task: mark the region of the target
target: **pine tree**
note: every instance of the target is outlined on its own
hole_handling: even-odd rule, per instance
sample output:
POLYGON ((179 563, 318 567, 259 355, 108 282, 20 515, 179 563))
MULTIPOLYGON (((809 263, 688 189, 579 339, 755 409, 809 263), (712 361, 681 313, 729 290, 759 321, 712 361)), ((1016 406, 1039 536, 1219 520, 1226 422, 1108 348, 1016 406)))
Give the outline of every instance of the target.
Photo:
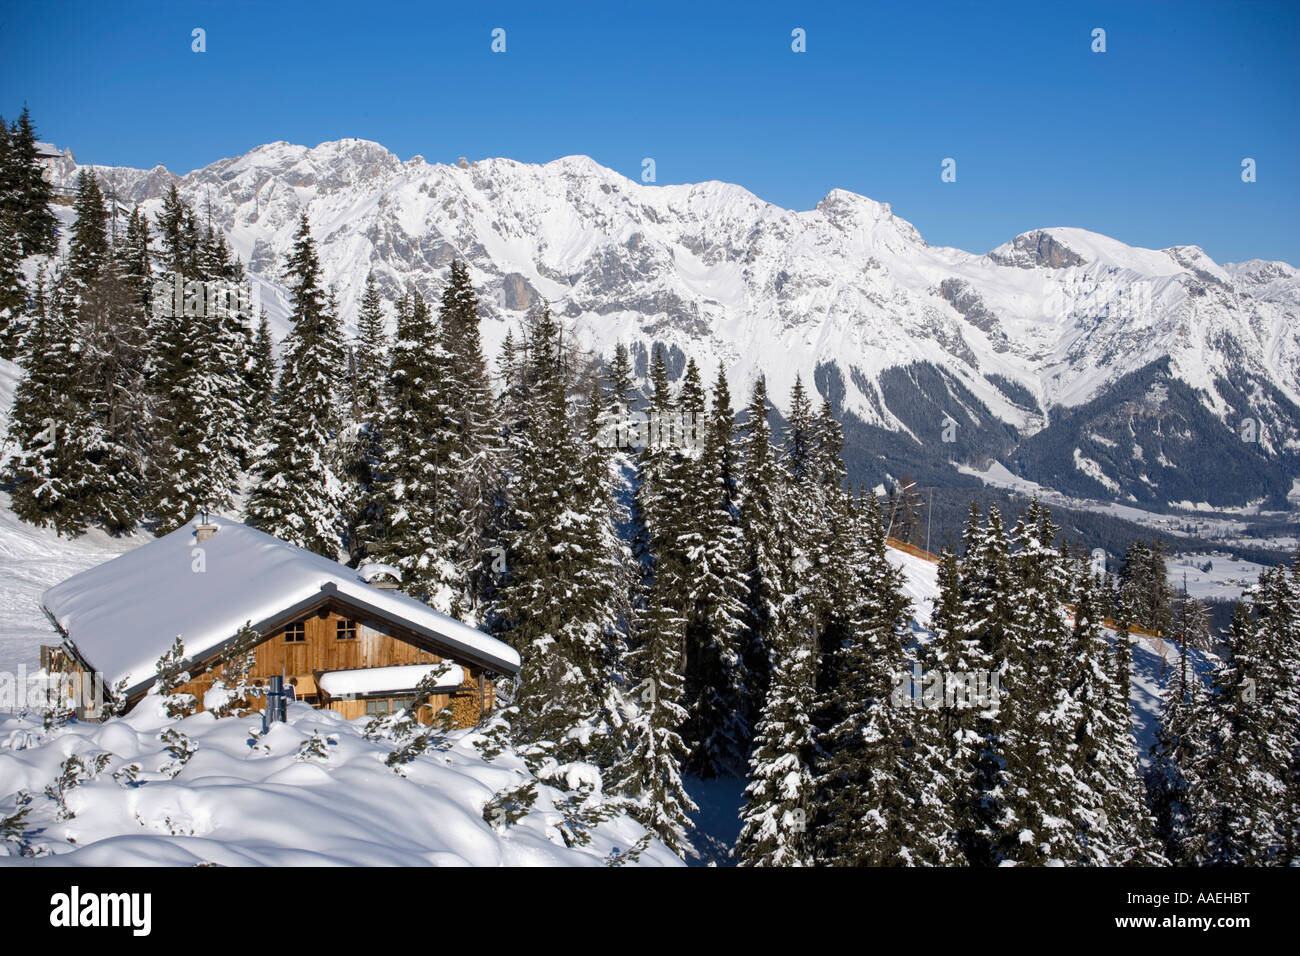
POLYGON ((744 543, 729 486, 727 463, 734 455, 734 421, 725 379, 720 373, 711 414, 706 413, 698 370, 693 361, 688 364, 682 391, 682 406, 695 443, 694 454, 683 456, 682 504, 676 547, 685 558, 683 595, 688 615, 686 637, 689 714, 686 733, 691 749, 691 771, 705 778, 743 772, 751 740, 746 721, 746 679, 740 644, 744 626, 746 583, 743 575, 744 543))
POLYGON ((78 535, 90 523, 102 524, 113 532, 132 529, 137 518, 133 493, 139 460, 124 440, 122 410, 135 399, 130 378, 118 373, 131 369, 133 358, 116 336, 131 324, 120 314, 129 301, 107 238, 103 197, 94 178, 84 172, 79 176, 76 215, 67 264, 59 279, 55 303, 40 306, 46 314, 32 331, 26 380, 16 396, 10 434, 20 449, 8 471, 15 484, 14 508, 26 521, 53 525, 60 533, 78 535))
POLYGON ((158 464, 154 485, 154 508, 161 531, 179 527, 202 507, 226 508, 232 505, 241 472, 253 459, 257 431, 266 419, 266 401, 251 392, 250 369, 253 348, 252 317, 246 309, 249 296, 240 294, 235 277, 240 273, 223 239, 209 229, 195 250, 188 250, 189 238, 179 223, 192 221, 191 211, 178 198, 168 197, 159 226, 174 233, 170 239, 164 233, 164 247, 176 241, 181 246, 164 254, 193 272, 178 273, 184 282, 184 306, 178 313, 170 299, 154 320, 160 356, 153 387, 162 411, 155 458, 158 464))
POLYGON ((978 800, 975 807, 975 831, 965 837, 967 858, 974 866, 999 863, 1007 829, 1015 823, 1011 803, 1014 794, 1006 780, 1007 751, 1014 741, 1018 710, 1017 689, 1029 687, 1026 665, 1016 647, 1017 585, 1010 557, 1010 546, 998 508, 992 507, 982 527, 977 507, 973 504, 963 538, 965 553, 960 565, 963 599, 961 618, 962 642, 974 642, 981 656, 997 674, 1002 691, 996 715, 976 714, 976 732, 982 743, 976 766, 978 800))
POLYGON ((442 347, 447 356, 447 386, 446 403, 450 429, 445 467, 453 477, 452 530, 454 549, 451 559, 456 566, 461 592, 458 602, 466 607, 477 604, 485 589, 490 563, 486 539, 499 489, 503 449, 499 442, 500 423, 493 398, 487 364, 482 350, 479 327, 478 299, 465 264, 454 260, 441 302, 439 325, 442 347))
POLYGON ((738 512, 746 550, 744 567, 747 589, 744 633, 742 637, 742 655, 749 682, 747 690, 751 712, 756 714, 761 708, 774 663, 773 655, 786 598, 786 577, 788 570, 783 559, 782 533, 786 526, 779 507, 784 495, 784 479, 771 444, 765 383, 760 377, 755 382, 742 431, 743 441, 738 512))
POLYGON ((26 329, 28 308, 27 295, 21 269, 21 250, 15 220, 7 210, 0 208, 0 357, 12 361, 19 352, 22 337, 26 329))
POLYGON ((147 227, 138 211, 129 217, 126 231, 96 277, 94 294, 84 299, 79 320, 83 364, 91 410, 102 428, 106 447, 99 463, 103 473, 112 479, 100 492, 96 506, 107 530, 117 533, 131 532, 145 517, 147 471, 153 443, 152 422, 154 412, 147 384, 151 374, 149 295, 151 279, 147 227))
POLYGON ((172 182, 163 198, 162 207, 157 218, 157 229, 163 249, 162 264, 169 272, 183 276, 194 276, 190 267, 195 257, 195 250, 189 247, 187 241, 187 223, 193 220, 192 212, 180 196, 176 185, 172 182))
POLYGON ((935 827, 934 814, 947 814, 943 793, 928 792, 920 783, 933 783, 934 756, 917 733, 923 719, 912 720, 912 697, 898 693, 912 663, 904 642, 910 606, 901 592, 901 574, 887 559, 884 529, 877 500, 873 496, 866 507, 852 564, 857 598, 852 621, 852 638, 843 653, 836 692, 842 701, 842 717, 822 737, 823 758, 818 773, 817 841, 819 861, 839 865, 913 865, 929 862, 951 862, 956 856, 956 842, 949 837, 949 853, 934 842, 952 827, 945 822, 935 827))
POLYGON ((1070 632, 1065 606, 1068 595, 1068 578, 1063 559, 1053 546, 1056 528, 1035 500, 1017 526, 1016 580, 1014 593, 1016 638, 1008 648, 1006 684, 1015 703, 1005 721, 1003 788, 1006 800, 1000 822, 1004 858, 1033 866, 1054 861, 1069 863, 1080 857, 1079 834, 1072 822, 1079 793, 1072 771, 1077 743, 1073 738, 1081 719, 1079 701, 1069 692, 1067 648, 1070 632))
POLYGON ((992 660, 968 625, 966 596, 958 561, 951 551, 945 551, 937 570, 938 598, 932 610, 930 626, 935 638, 927 647, 926 668, 942 674, 945 704, 934 716, 937 727, 939 761, 952 794, 952 825, 954 837, 967 862, 987 864, 989 850, 982 832, 985 822, 981 813, 985 793, 991 786, 985 726, 991 723, 1000 707, 1000 691, 996 701, 991 698, 992 660), (978 699, 981 676, 990 691, 988 700, 978 699), (970 678, 974 677, 976 694, 970 694, 970 678))
MULTIPOLYGON (((1209 767, 1211 739, 1209 703, 1204 686, 1192 666, 1190 653, 1183 651, 1166 687, 1160 726, 1151 752, 1152 762, 1145 775, 1148 806, 1153 816, 1156 839, 1167 859, 1181 864, 1196 852, 1189 844, 1194 808, 1191 801, 1205 793, 1204 779, 1209 767)), ((1117 604, 1116 626, 1122 638, 1129 624, 1130 615, 1125 594, 1121 590, 1117 604)))
POLYGON ((383 428, 387 405, 385 383, 389 376, 388 357, 389 348, 381 303, 372 272, 368 275, 358 321, 358 339, 355 350, 356 366, 352 387, 351 410, 344 474, 347 487, 347 533, 350 564, 359 564, 370 553, 372 536, 379 535, 383 512, 381 478, 384 457, 383 428))
POLYGON ((7 439, 16 450, 6 465, 4 480, 12 485, 11 508, 21 519, 39 526, 53 526, 59 534, 71 536, 82 533, 93 516, 88 511, 82 486, 96 442, 95 422, 79 400, 79 346, 72 322, 59 306, 36 318, 30 337, 34 346, 16 392, 7 439))
POLYGON ((527 413, 515 441, 517 454, 507 488, 507 507, 502 534, 507 569, 493 608, 494 631, 520 651, 522 662, 516 697, 518 732, 535 764, 552 757, 561 764, 606 750, 611 731, 609 676, 602 668, 607 663, 610 632, 618 626, 616 595, 611 593, 614 533, 601 496, 591 481, 593 468, 567 411, 567 378, 562 359, 559 327, 545 309, 527 344, 527 363, 519 386, 526 392, 519 408, 527 413))
POLYGON ((34 255, 52 255, 56 250, 58 226, 56 218, 49 207, 52 202, 52 190, 37 154, 37 134, 28 109, 25 105, 19 117, 10 127, 6 145, 7 188, 3 193, 4 206, 17 225, 17 236, 22 257, 34 255))
POLYGON ((811 866, 816 859, 810 826, 814 804, 815 784, 813 764, 817 743, 811 714, 815 703, 816 660, 809 640, 767 632, 775 661, 768 689, 757 724, 741 832, 735 847, 741 866, 811 866))
POLYGON ((1284 568, 1262 571, 1257 588, 1250 594, 1251 610, 1239 605, 1228 634, 1229 657, 1217 670, 1211 708, 1211 753, 1207 769, 1187 791, 1193 815, 1184 851, 1189 861, 1207 865, 1277 865, 1285 863, 1294 823, 1288 816, 1288 780, 1296 747, 1298 714, 1294 706, 1295 684, 1293 645, 1296 639, 1296 595, 1284 568))
MULTIPOLYGON (((1108 727, 1108 742, 1111 754, 1103 786, 1102 821, 1110 832, 1109 863, 1122 866, 1160 866, 1168 864, 1156 832, 1156 821, 1149 808, 1149 800, 1133 733, 1130 700, 1132 676, 1132 645, 1126 620, 1117 623, 1114 651, 1109 656, 1109 691, 1102 704, 1103 716, 1108 727)), ((1103 581, 1101 597, 1111 592, 1108 575, 1103 581)), ((1103 614, 1104 600, 1098 600, 1098 615, 1103 614)))
POLYGON ((631 815, 681 857, 695 853, 688 836, 692 824, 688 815, 698 809, 684 788, 681 778, 681 765, 687 750, 677 730, 688 715, 682 704, 682 650, 686 621, 676 613, 670 596, 659 585, 651 592, 640 633, 639 645, 629 655, 629 665, 637 681, 630 698, 636 703, 626 734, 628 746, 612 770, 613 791, 629 798, 631 815))
POLYGON ((320 266, 304 212, 286 272, 291 294, 293 327, 283 346, 283 365, 269 441, 257 465, 257 484, 247 508, 251 523, 270 534, 329 557, 336 557, 340 549, 340 483, 336 474, 336 439, 338 420, 335 391, 342 377, 341 336, 338 317, 331 307, 321 284, 320 266))
POLYGON ((1073 568, 1077 582, 1074 592, 1074 623, 1068 649, 1068 695, 1074 723, 1068 767, 1059 768, 1058 774, 1066 775, 1068 807, 1079 845, 1078 862, 1105 865, 1118 863, 1121 820, 1118 809, 1120 793, 1134 794, 1124 776, 1132 769, 1132 747, 1125 724, 1119 723, 1114 705, 1117 694, 1109 665, 1110 649, 1101 626, 1096 581, 1081 561, 1073 568))
POLYGON ((446 613, 462 592, 462 580, 455 562, 454 525, 455 493, 448 465, 452 458, 447 392, 447 354, 441 345, 437 325, 424 298, 412 290, 397 308, 397 333, 392 347, 384 417, 379 430, 383 454, 378 470, 377 491, 368 504, 372 517, 369 551, 376 558, 402 570, 410 591, 446 613))
POLYGON ((383 303, 375 283, 374 272, 368 274, 360 306, 356 347, 357 369, 352 397, 352 413, 354 420, 361 422, 368 421, 383 409, 384 383, 388 374, 389 341, 386 333, 383 303))
POLYGON ((259 317, 258 324, 250 350, 245 388, 250 398, 249 412, 252 429, 249 437, 250 445, 255 449, 267 430, 265 424, 274 405, 275 381, 275 362, 269 320, 264 308, 259 317))

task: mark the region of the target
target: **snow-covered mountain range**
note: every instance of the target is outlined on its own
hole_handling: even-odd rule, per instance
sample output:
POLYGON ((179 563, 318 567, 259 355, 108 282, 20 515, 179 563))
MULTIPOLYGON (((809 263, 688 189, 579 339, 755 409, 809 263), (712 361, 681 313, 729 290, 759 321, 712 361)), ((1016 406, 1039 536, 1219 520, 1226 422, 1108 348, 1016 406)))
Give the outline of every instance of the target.
MULTIPOLYGON (((453 257, 466 259, 485 306, 484 338, 489 349, 545 300, 589 347, 607 355, 621 339, 642 363, 655 342, 666 347, 674 375, 690 355, 709 379, 722 367, 740 401, 760 371, 776 404, 784 407, 797 374, 831 398, 845 417, 847 457, 855 479, 873 482, 905 472, 939 482, 999 460, 1017 475, 1072 495, 1164 507, 1171 504, 1283 508, 1300 472, 1300 272, 1282 262, 1216 263, 1194 245, 1151 251, 1075 228, 1036 228, 983 255, 930 245, 886 204, 836 189, 809 211, 783 210, 730 183, 644 186, 578 155, 535 166, 498 158, 440 166, 417 156, 404 162, 372 141, 344 140, 308 148, 279 141, 178 177, 160 166, 150 170, 95 167, 123 209, 137 203, 153 214, 172 181, 201 214, 223 229, 258 281, 273 319, 283 332, 284 300, 277 278, 302 210, 308 213, 327 278, 335 283, 346 323, 352 325, 367 272, 373 269, 384 293, 395 298, 409 283, 434 296, 453 257)), ((54 171, 57 184, 71 186, 79 168, 69 154, 54 171)))

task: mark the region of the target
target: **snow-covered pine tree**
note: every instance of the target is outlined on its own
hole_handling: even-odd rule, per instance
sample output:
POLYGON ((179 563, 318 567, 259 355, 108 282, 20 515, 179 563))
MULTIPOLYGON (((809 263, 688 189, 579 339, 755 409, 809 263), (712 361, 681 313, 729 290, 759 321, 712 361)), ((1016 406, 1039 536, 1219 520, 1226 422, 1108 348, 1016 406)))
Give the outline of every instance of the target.
POLYGON ((371 520, 370 555, 402 570, 408 589, 439 610, 450 612, 456 596, 461 593, 459 574, 454 562, 454 490, 448 464, 451 459, 447 388, 447 354, 440 344, 438 328, 428 304, 418 291, 412 290, 398 303, 396 336, 391 349, 384 415, 380 430, 382 457, 370 509, 380 517, 371 520))
POLYGON ((249 397, 248 405, 252 427, 249 436, 250 447, 254 450, 254 461, 257 456, 257 451, 268 432, 267 423, 274 405, 275 387, 275 361, 269 319, 263 307, 259 315, 257 328, 254 334, 246 367, 246 392, 249 397))
POLYGON ((660 580, 652 587, 637 630, 637 645, 628 655, 629 671, 634 681, 629 698, 632 711, 625 734, 627 746, 611 772, 613 792, 629 798, 631 815, 681 857, 695 853, 688 835, 692 825, 689 814, 698 809, 687 793, 681 779, 681 767, 688 751, 677 731, 688 715, 682 704, 684 663, 682 649, 687 622, 675 611, 676 595, 663 592, 668 582, 660 580))
POLYGON ((156 226, 162 246, 161 262, 165 270, 182 275, 195 275, 191 268, 198 251, 187 245, 188 236, 187 223, 193 219, 192 212, 180 196, 176 186, 173 182, 164 195, 156 226))
POLYGON ((846 628, 840 609, 846 596, 838 585, 843 580, 842 567, 851 550, 848 507, 841 484, 843 469, 838 457, 842 441, 814 414, 809 396, 798 374, 792 389, 790 409, 783 432, 782 459, 787 471, 783 506, 789 531, 784 535, 792 581, 807 606, 816 639, 819 690, 824 683, 825 659, 844 639, 846 628), (837 627, 829 626, 834 616, 837 627))
POLYGON ((371 535, 380 533, 378 526, 383 516, 381 478, 384 450, 382 435, 386 405, 385 383, 388 377, 388 341, 384 326, 384 312, 372 271, 368 274, 358 319, 358 336, 354 350, 354 362, 342 474, 345 485, 345 506, 346 534, 350 565, 358 565, 370 554, 371 535))
POLYGON ((694 454, 684 457, 682 510, 685 517, 676 545, 685 557, 684 580, 687 603, 687 653, 695 658, 687 672, 689 712, 686 733, 691 751, 689 768, 704 778, 743 773, 751 740, 746 721, 746 680, 739 642, 743 633, 746 589, 743 573, 744 543, 731 498, 727 463, 734 455, 734 418, 724 376, 720 375, 711 413, 706 412, 698 370, 693 360, 687 366, 681 396, 684 418, 691 426, 697 446, 694 454))
POLYGON ((1250 595, 1251 609, 1239 604, 1227 637, 1229 657, 1217 670, 1211 708, 1211 753, 1208 768, 1187 791, 1193 814, 1185 847, 1186 861, 1206 865, 1278 865, 1286 863, 1293 821, 1288 818, 1288 780, 1295 751, 1298 715, 1293 706, 1295 674, 1285 670, 1295 659, 1287 644, 1295 641, 1295 597, 1287 571, 1279 567, 1261 572, 1259 584, 1250 595))
POLYGON ((1070 765, 1071 809, 1081 851, 1078 863, 1097 865, 1160 865, 1161 857, 1154 851, 1152 822, 1146 810, 1137 769, 1135 746, 1130 730, 1127 695, 1120 695, 1108 640, 1101 625, 1096 580, 1082 561, 1074 561, 1074 624, 1069 646, 1069 692, 1075 713, 1074 748, 1070 765))
POLYGON ((1068 573, 1060 553, 1053 546, 1056 529, 1048 513, 1034 500, 1018 523, 1015 536, 1020 545, 1014 557, 1016 576, 1013 595, 1015 636, 1006 659, 1008 696, 1013 702, 1002 740, 1005 763, 1003 784, 1006 801, 1000 824, 1004 859, 1033 866, 1055 861, 1069 864, 1080 857, 1079 837, 1073 822, 1079 791, 1072 771, 1077 744, 1073 737, 1081 721, 1078 700, 1069 693, 1067 647, 1071 632, 1065 605, 1069 596, 1068 573))
POLYGON ((797 631, 785 632, 781 614, 765 630, 765 647, 769 648, 775 661, 757 723, 741 829, 735 849, 741 866, 806 866, 817 861, 810 829, 815 796, 814 762, 817 744, 812 714, 815 703, 816 660, 810 633, 797 631))
POLYGON ((445 466, 451 474, 454 494, 452 530, 455 549, 453 557, 461 587, 457 608, 463 613, 479 604, 490 579, 492 558, 487 539, 502 481, 503 450, 500 440, 501 425, 481 344, 478 300, 465 263, 454 259, 441 301, 439 328, 442 346, 447 355, 447 405, 450 428, 448 454, 445 466))
POLYGON ((1115 621, 1116 631, 1113 653, 1109 654, 1110 693, 1103 705, 1111 736, 1110 749, 1115 755, 1109 766, 1111 771, 1103 797, 1103 811, 1112 834, 1110 861, 1113 866, 1161 866, 1169 864, 1156 833, 1156 822, 1150 810, 1145 781, 1133 732, 1130 700, 1132 676, 1132 643, 1128 628, 1128 611, 1120 609, 1108 574, 1103 581, 1097 604, 1100 615, 1109 594, 1112 613, 1124 617, 1115 621))
POLYGON ((991 507, 986 522, 981 527, 979 510, 973 502, 963 538, 964 553, 959 565, 963 593, 962 640, 976 642, 981 656, 999 676, 1000 698, 996 715, 979 714, 976 718, 976 731, 983 744, 977 760, 977 787, 980 795, 975 807, 976 829, 967 842, 967 857, 973 865, 995 865, 1001 858, 999 846, 1007 823, 1009 795, 1005 777, 1006 751, 1014 736, 1018 689, 1026 686, 1027 675, 1022 655, 1016 649, 1016 577, 1011 563, 1010 546, 998 507, 991 507))
POLYGON ((551 758, 561 764, 606 750, 602 739, 610 734, 606 664, 610 631, 618 625, 618 598, 609 591, 613 529, 606 512, 604 519, 590 478, 592 467, 567 411, 567 377, 561 354, 560 328, 545 308, 526 345, 526 364, 520 370, 518 412, 527 416, 518 425, 514 444, 517 454, 508 485, 502 536, 507 569, 493 608, 494 630, 521 653, 522 663, 515 700, 518 711, 516 730, 534 764, 551 758))
POLYGON ((675 574, 681 569, 681 556, 675 547, 681 495, 681 472, 675 468, 676 450, 663 440, 663 430, 677 414, 676 402, 668 375, 662 347, 655 347, 649 367, 649 385, 650 397, 645 426, 640 437, 642 445, 637 462, 637 479, 634 498, 634 550, 642 568, 644 586, 648 589, 659 573, 675 574))
POLYGON ((22 256, 51 255, 56 251, 58 228, 57 220, 50 208, 53 199, 51 187, 37 153, 37 134, 28 109, 25 105, 19 117, 9 129, 6 146, 7 188, 3 197, 5 206, 17 225, 17 234, 22 256))
POLYGON ((15 220, 9 212, 0 207, 0 358, 12 360, 17 356, 28 321, 27 316, 28 309, 27 294, 21 270, 22 257, 15 220))
POLYGON ((980 674, 988 684, 993 669, 991 659, 967 625, 965 596, 957 559, 949 549, 944 551, 937 570, 938 597, 932 609, 930 626, 935 638, 922 650, 923 668, 943 673, 945 704, 927 721, 937 728, 937 763, 951 793, 951 824, 955 840, 966 862, 987 863, 988 848, 981 811, 985 792, 991 788, 988 743, 983 728, 1001 706, 1001 688, 997 705, 978 699, 980 674), (976 696, 969 693, 971 677, 975 679, 976 696))
POLYGON ((1173 617, 1172 624, 1173 636, 1182 651, 1189 647, 1201 651, 1209 651, 1212 645, 1212 624, 1210 612, 1206 605, 1188 593, 1184 587, 1176 598, 1172 609, 1173 617))
POLYGON ((256 466, 257 482, 249 501, 248 516, 254 526, 301 547, 335 558, 340 550, 340 483, 337 476, 336 438, 338 423, 336 392, 343 375, 339 318, 331 308, 321 283, 321 269, 304 212, 286 270, 292 306, 292 328, 283 345, 283 368, 268 442, 256 466))
MULTIPOLYGON (((1282 649, 1279 667, 1287 677, 1283 690, 1282 708, 1292 713, 1300 713, 1300 546, 1298 544, 1289 573, 1289 599, 1292 616, 1292 628, 1290 636, 1282 649)), ((1300 865, 1300 721, 1292 721, 1293 734, 1285 806, 1285 819, 1290 822, 1284 836, 1287 865, 1300 865)))
POLYGON ((1134 541, 1127 550, 1119 574, 1120 589, 1127 591, 1135 624, 1164 635, 1169 635, 1172 622, 1172 591, 1168 583, 1164 546, 1158 541, 1134 541))
POLYGON ((149 300, 151 278, 147 224, 142 214, 135 209, 100 275, 98 293, 82 312, 79 323, 84 344, 83 359, 90 382, 91 407, 103 430, 106 445, 102 470, 112 475, 112 483, 104 489, 99 507, 104 525, 112 533, 131 532, 146 516, 148 465, 153 445, 152 421, 154 413, 148 383, 152 370, 149 300))
POLYGON ((829 400, 825 400, 813 425, 812 495, 820 512, 820 532, 810 540, 810 582, 818 625, 819 663, 817 686, 818 703, 815 721, 820 733, 826 732, 843 717, 838 687, 843 652, 853 641, 853 613, 858 601, 856 576, 852 573, 864 507, 855 505, 852 493, 846 486, 846 471, 842 459, 843 437, 829 400))
MULTIPOLYGON (((1190 849, 1186 844, 1191 832, 1192 798, 1204 792, 1203 779, 1209 768, 1211 737, 1209 702, 1204 685, 1192 666, 1192 655, 1183 650, 1166 686, 1160 724, 1151 752, 1151 764, 1145 774, 1147 801, 1154 820, 1156 840, 1165 857, 1173 863, 1185 863, 1190 849)), ((1123 634, 1131 620, 1126 592, 1121 590, 1117 596, 1116 630, 1123 634)))
POLYGON ((610 767, 629 745, 630 728, 625 718, 627 707, 629 632, 638 625, 634 618, 644 603, 632 600, 638 579, 631 550, 619 533, 629 522, 629 510, 620 495, 625 489, 624 461, 602 438, 612 411, 603 394, 599 375, 591 375, 586 407, 580 417, 579 450, 583 472, 574 506, 585 515, 593 542, 583 545, 591 559, 580 580, 589 605, 597 609, 593 620, 602 641, 601 681, 603 728, 590 751, 590 759, 602 767, 610 767))
POLYGON ((9 477, 15 484, 12 507, 23 519, 39 524, 53 524, 59 533, 77 535, 93 522, 117 531, 133 525, 132 516, 122 510, 125 489, 132 481, 131 462, 107 433, 108 411, 121 397, 114 382, 105 386, 102 380, 110 358, 107 337, 114 307, 121 302, 121 289, 107 237, 103 197, 93 176, 83 172, 79 178, 76 217, 67 264, 59 278, 55 297, 33 329, 28 346, 27 373, 16 394, 9 435, 19 450, 9 464, 9 477))
POLYGON ((917 712, 922 702, 901 691, 914 663, 907 647, 910 603, 901 591, 902 574, 888 559, 879 504, 873 494, 862 512, 850 566, 856 593, 851 623, 852 633, 837 670, 840 719, 822 737, 817 777, 816 838, 818 861, 838 866, 951 864, 959 858, 950 809, 951 793, 937 753, 938 735, 929 732, 927 721, 936 715, 917 712))
POLYGON ((5 468, 5 481, 12 485, 11 508, 22 520, 40 526, 52 526, 59 534, 73 536, 82 533, 93 516, 88 513, 82 487, 96 435, 96 425, 88 410, 78 401, 79 347, 73 323, 59 305, 37 317, 29 338, 33 346, 17 389, 9 423, 8 442, 16 449, 5 468))
POLYGON ((154 456, 153 507, 161 531, 172 529, 187 521, 202 507, 226 508, 232 504, 242 471, 254 460, 259 437, 269 433, 269 396, 255 392, 253 318, 237 288, 244 271, 218 232, 208 229, 199 235, 193 212, 173 189, 165 197, 157 224, 162 244, 162 262, 172 268, 166 280, 183 282, 185 304, 179 311, 170 303, 153 316, 156 371, 149 382, 159 414, 154 456))
POLYGON ((383 408, 385 385, 389 369, 389 341, 385 327, 385 312, 373 271, 368 273, 360 305, 357 324, 356 361, 356 373, 351 399, 353 408, 352 415, 356 421, 366 421, 383 408))
MULTIPOLYGON (((747 419, 742 426, 742 457, 738 511, 745 547, 744 571, 747 588, 744 632, 742 636, 742 657, 749 682, 746 693, 754 716, 761 710, 774 663, 774 648, 783 625, 782 615, 787 599, 787 577, 789 569, 785 563, 783 535, 787 525, 781 511, 785 493, 785 478, 771 443, 766 386, 762 377, 756 379, 746 411, 747 419)), ((816 670, 815 652, 810 650, 811 666, 816 670)))

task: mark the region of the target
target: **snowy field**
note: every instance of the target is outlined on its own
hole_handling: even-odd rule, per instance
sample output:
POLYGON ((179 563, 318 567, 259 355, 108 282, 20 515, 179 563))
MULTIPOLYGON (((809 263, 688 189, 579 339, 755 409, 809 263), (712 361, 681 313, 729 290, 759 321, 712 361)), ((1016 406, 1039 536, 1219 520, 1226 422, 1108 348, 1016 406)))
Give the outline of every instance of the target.
POLYGON ((1232 601, 1240 599, 1245 591, 1256 584, 1264 566, 1221 553, 1178 553, 1167 558, 1169 582, 1176 592, 1181 592, 1185 582, 1187 594, 1199 600, 1232 601))
POLYGON ((308 865, 501 866, 629 864, 675 866, 682 862, 625 814, 594 823, 567 805, 570 796, 535 780, 520 759, 507 752, 488 761, 473 745, 484 738, 474 731, 456 731, 397 771, 384 764, 393 743, 363 738, 364 718, 349 722, 336 713, 291 704, 288 720, 258 739, 258 717, 215 719, 209 712, 172 722, 165 717, 158 697, 150 697, 129 716, 104 723, 75 723, 47 735, 36 722, 0 716, 0 819, 14 812, 16 790, 33 794, 20 844, 0 842, 0 867, 33 863, 15 854, 21 845, 40 862, 74 865, 308 865), (484 810, 495 794, 535 783, 536 800, 523 817, 511 823, 504 811, 484 810), (193 755, 182 764, 159 732, 169 727, 185 735, 193 755), (77 786, 47 791, 74 758, 85 769, 77 786))
MULTIPOLYGON (((965 465, 955 465, 959 472, 978 478, 987 486, 1013 492, 1026 497, 1036 497, 1046 505, 1107 515, 1176 537, 1196 537, 1241 547, 1294 548, 1297 539, 1292 537, 1265 539, 1244 536, 1251 526, 1251 519, 1262 515, 1276 517, 1284 515, 1278 512, 1261 512, 1259 507, 1214 509, 1205 503, 1179 502, 1171 506, 1182 510, 1166 514, 1118 502, 1071 497, 1032 481, 1015 475, 999 462, 995 461, 984 471, 965 465)), ((1296 479, 1290 499, 1300 506, 1296 489, 1300 489, 1300 479, 1296 479)))

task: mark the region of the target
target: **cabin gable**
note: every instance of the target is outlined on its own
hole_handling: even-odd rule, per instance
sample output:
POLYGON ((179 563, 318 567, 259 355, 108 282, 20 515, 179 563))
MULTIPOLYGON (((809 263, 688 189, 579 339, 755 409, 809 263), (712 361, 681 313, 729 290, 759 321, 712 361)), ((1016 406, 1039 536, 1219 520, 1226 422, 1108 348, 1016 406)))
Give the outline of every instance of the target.
MULTIPOLYGON (((254 649, 255 663, 248 680, 255 687, 265 687, 272 676, 283 676, 300 701, 339 712, 349 718, 385 712, 383 701, 396 710, 411 696, 397 691, 375 695, 331 697, 318 686, 321 675, 327 672, 449 662, 461 665, 466 678, 457 692, 434 695, 418 716, 428 724, 441 709, 449 707, 456 726, 473 726, 495 702, 493 681, 482 667, 460 659, 457 654, 396 623, 381 620, 336 597, 324 597, 317 605, 260 631, 261 639, 254 649)), ((221 674, 224 650, 190 666, 191 680, 177 690, 194 696, 202 709, 204 696, 221 674)))

